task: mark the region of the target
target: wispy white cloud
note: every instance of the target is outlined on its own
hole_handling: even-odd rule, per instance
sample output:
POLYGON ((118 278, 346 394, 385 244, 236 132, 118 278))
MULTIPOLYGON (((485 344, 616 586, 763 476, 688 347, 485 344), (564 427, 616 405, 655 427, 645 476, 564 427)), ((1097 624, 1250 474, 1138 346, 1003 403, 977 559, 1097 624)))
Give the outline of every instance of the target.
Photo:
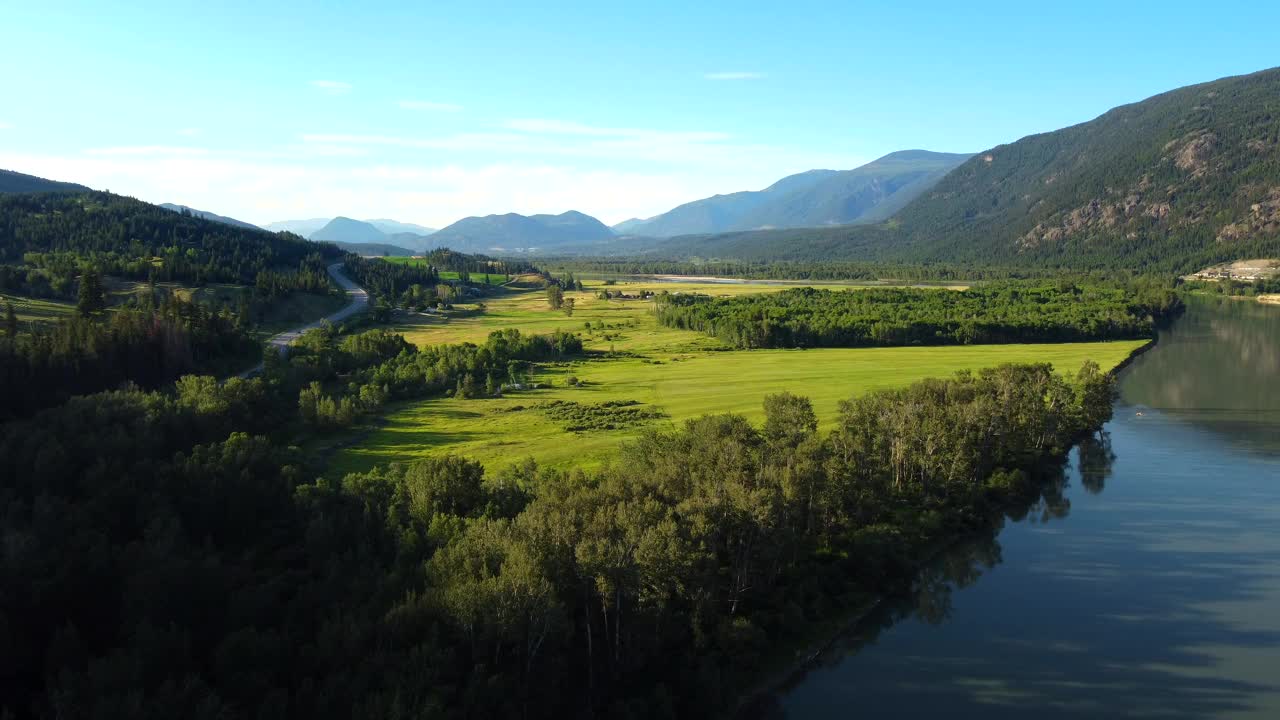
POLYGON ((415 110, 449 112, 459 112, 464 108, 460 105, 450 103, 414 100, 402 100, 398 102, 399 107, 406 109, 415 110))
POLYGON ((753 80, 763 79, 767 75, 759 72, 735 71, 723 71, 721 72, 710 72, 703 75, 703 79, 717 81, 730 81, 753 80))
POLYGON ((194 156, 208 155, 210 151, 204 148, 175 146, 150 145, 148 146, 124 146, 93 148, 85 150, 85 154, 100 156, 194 156))
POLYGON ((673 141, 697 143, 725 141, 731 137, 727 134, 720 132, 694 131, 675 131, 648 129, 600 127, 577 122, 548 119, 513 119, 502 123, 502 128, 534 134, 610 138, 648 139, 655 141, 673 141))
POLYGON ((194 137, 199 136, 202 132, 201 128, 189 127, 176 130, 175 134, 185 137, 194 137))
POLYGON ((302 143, 325 145, 332 147, 345 146, 380 146, 430 150, 470 151, 509 150, 518 147, 518 143, 526 136, 514 134, 488 133, 464 133, 437 137, 415 138, 396 136, 365 134, 318 134, 301 134, 302 143))
POLYGON ((13 129, 14 126, 12 124, 5 122, 0 122, 0 131, 13 129))
POLYGON ((332 95, 338 95, 347 93, 354 87, 349 83, 340 81, 328 80, 312 80, 309 84, 314 87, 332 95))

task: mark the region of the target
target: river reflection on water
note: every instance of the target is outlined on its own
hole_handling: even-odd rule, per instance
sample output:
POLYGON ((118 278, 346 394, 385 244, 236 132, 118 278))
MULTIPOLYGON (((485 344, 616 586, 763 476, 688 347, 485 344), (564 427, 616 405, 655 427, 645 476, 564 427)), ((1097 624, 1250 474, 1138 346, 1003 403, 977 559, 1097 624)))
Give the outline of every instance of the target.
POLYGON ((912 593, 883 603, 810 669, 752 711, 758 717, 1022 717, 1032 712, 1039 718, 1155 717, 1160 718, 1245 717, 1280 718, 1280 309, 1239 301, 1198 300, 1160 337, 1160 342, 1123 372, 1115 418, 1105 429, 1108 442, 1075 449, 1063 475, 1024 517, 1012 517, 989 535, 950 549, 923 571, 912 593))

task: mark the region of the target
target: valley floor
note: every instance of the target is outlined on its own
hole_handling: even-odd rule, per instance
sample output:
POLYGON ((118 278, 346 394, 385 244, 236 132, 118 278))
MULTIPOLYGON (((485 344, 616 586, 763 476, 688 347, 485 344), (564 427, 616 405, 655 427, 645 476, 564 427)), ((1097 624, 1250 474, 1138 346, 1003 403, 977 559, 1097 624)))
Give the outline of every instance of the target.
POLYGON ((576 305, 573 317, 548 309, 543 291, 514 292, 498 299, 486 299, 484 312, 465 308, 448 317, 401 316, 396 330, 418 345, 463 341, 482 342, 490 331, 510 326, 531 334, 563 330, 581 332, 591 358, 537 369, 530 381, 547 387, 507 393, 505 397, 488 399, 443 398, 407 403, 391 410, 380 424, 355 431, 359 439, 335 454, 329 469, 336 476, 390 462, 410 460, 430 454, 453 452, 478 459, 492 470, 530 457, 542 464, 564 467, 598 466, 613 457, 619 444, 651 427, 667 427, 704 414, 731 412, 760 420, 764 395, 785 391, 811 398, 824 431, 836 420, 840 400, 878 389, 904 386, 924 378, 952 376, 956 371, 1014 362, 1051 362, 1062 372, 1073 372, 1087 359, 1112 369, 1145 342, 796 350, 730 350, 715 339, 696 333, 657 326, 649 301, 630 299, 604 301, 595 296, 602 289, 638 296, 642 290, 728 294, 777 291, 778 285, 695 285, 663 283, 635 283, 604 287, 592 282, 584 292, 565 293, 576 305), (612 402, 635 402, 638 410, 659 412, 661 417, 642 423, 614 422, 608 409, 598 414, 593 426, 615 424, 615 428, 571 431, 562 409, 544 407, 556 401, 592 406, 612 402))

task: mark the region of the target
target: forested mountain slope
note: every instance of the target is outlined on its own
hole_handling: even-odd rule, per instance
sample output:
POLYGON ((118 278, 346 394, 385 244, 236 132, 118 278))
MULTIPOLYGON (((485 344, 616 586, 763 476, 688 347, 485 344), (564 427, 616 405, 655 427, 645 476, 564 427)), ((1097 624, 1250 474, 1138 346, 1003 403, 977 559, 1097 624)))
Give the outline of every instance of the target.
POLYGON ((434 228, 431 228, 414 223, 403 222, 391 219, 370 219, 365 221, 390 236, 403 233, 408 233, 419 236, 426 236, 438 231, 434 228))
MULTIPOLYGON (((338 256, 338 249, 330 245, 311 243, 295 235, 243 228, 172 211, 134 199, 102 192, 76 194, 54 193, 0 195, 0 264, 40 265, 56 272, 72 272, 82 262, 91 262, 106 274, 145 278, 152 274, 161 279, 255 283, 261 274, 296 270, 312 255, 338 256)), ((327 286, 322 270, 317 282, 327 286)))
POLYGON ((812 227, 881 221, 930 188, 948 172, 971 156, 964 154, 940 153, 920 150, 894 152, 850 171, 813 170, 786 177, 763 190, 719 195, 685 204, 647 220, 631 220, 614 228, 618 232, 655 237, 772 228, 812 227))
POLYGON ((920 150, 908 150, 889 154, 863 166, 826 177, 814 186, 789 193, 759 208, 744 218, 741 229, 768 227, 812 227, 843 224, 876 222, 886 219, 931 188, 952 170, 970 158, 970 154, 942 153, 920 150))
MULTIPOLYGON (((743 191, 709 197, 683 204, 669 211, 647 219, 629 220, 614 227, 615 232, 650 237, 668 237, 687 234, 722 232, 742 228, 742 220, 762 206, 785 195, 804 191, 837 174, 835 170, 812 170, 785 177, 767 188, 757 191, 743 191)), ((760 225, 745 226, 754 229, 760 225)))
POLYGON ((159 207, 180 213, 185 212, 197 217, 205 219, 247 229, 257 230, 261 229, 260 227, 234 218, 217 214, 212 212, 195 209, 188 206, 170 203, 161 203, 159 207))
POLYGON ((1134 268, 1156 270, 1183 270, 1227 259, 1280 255, 1280 68, 1183 88, 1112 110, 1089 122, 996 147, 972 157, 886 223, 863 227, 747 233, 728 236, 677 238, 658 248, 662 254, 754 258, 864 259, 1015 264, 1085 268, 1134 268))
POLYGON ((514 213, 464 218, 434 233, 431 237, 432 245, 468 251, 504 250, 539 248, 589 243, 612 239, 615 233, 596 218, 576 211, 569 211, 558 215, 542 214, 527 216, 514 213))
POLYGON ((84 186, 73 183, 48 180, 43 178, 7 170, 0 170, 0 193, 64 192, 83 192, 91 190, 84 186))

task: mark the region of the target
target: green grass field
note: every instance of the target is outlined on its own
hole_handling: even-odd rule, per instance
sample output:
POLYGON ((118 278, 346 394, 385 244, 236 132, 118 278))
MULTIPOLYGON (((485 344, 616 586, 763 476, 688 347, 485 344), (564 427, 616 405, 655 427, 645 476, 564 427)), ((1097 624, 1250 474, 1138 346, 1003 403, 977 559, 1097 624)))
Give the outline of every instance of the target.
MULTIPOLYGON (((574 300, 573 316, 549 309, 543 290, 504 290, 500 296, 483 298, 484 312, 477 312, 474 305, 460 305, 458 311, 441 315, 398 315, 392 328, 417 345, 468 342, 482 343, 493 330, 513 327, 527 333, 548 333, 557 330, 584 332, 584 342, 589 349, 626 351, 660 356, 675 353, 722 347, 718 341, 703 335, 659 326, 654 318, 652 301, 636 299, 644 291, 697 293, 721 296, 774 292, 795 285, 763 284, 668 283, 652 281, 648 282, 623 282, 610 286, 591 281, 582 292, 565 292, 565 298, 574 300), (628 299, 601 300, 596 294, 603 289, 633 297, 628 299), (594 326, 603 323, 608 328, 598 331, 586 332, 583 325, 589 322, 594 326)), ((833 289, 863 288, 867 285, 835 284, 823 286, 833 289)))
POLYGON ((0 295, 0 306, 7 302, 12 304, 19 321, 20 331, 26 331, 36 324, 53 323, 62 318, 75 314, 75 303, 7 295, 0 295))
MULTIPOLYGON (((447 319, 414 317, 395 326, 414 343, 482 342, 490 331, 507 326, 539 334, 559 329, 580 332, 588 350, 613 351, 626 357, 597 357, 540 369, 532 379, 551 387, 514 393, 498 399, 435 399, 392 407, 383 424, 359 431, 359 441, 335 453, 329 471, 335 475, 445 451, 474 457, 493 469, 528 457, 558 467, 599 465, 613 456, 619 443, 642 432, 642 428, 602 431, 571 432, 534 405, 559 400, 588 403, 625 400, 663 411, 665 417, 647 425, 660 428, 708 413, 735 412, 759 421, 763 396, 784 390, 811 398, 824 429, 833 423, 840 400, 877 389, 903 386, 927 377, 949 376, 962 369, 986 367, 1008 362, 1050 362, 1062 372, 1073 372, 1089 358, 1108 369, 1120 363, 1144 342, 891 348, 731 351, 707 335, 657 326, 648 302, 637 300, 601 300, 594 296, 601 286, 593 283, 584 293, 565 293, 578 304, 572 317, 548 309, 542 291, 524 291, 485 300, 485 311, 463 310, 447 319), (565 381, 577 377, 583 384, 574 388, 565 381)), ((778 290, 781 285, 702 285, 632 282, 608 287, 632 295, 643 289, 732 294, 778 290)))
POLYGON ((1120 364, 1142 341, 1110 343, 847 349, 768 350, 697 353, 655 364, 632 358, 579 361, 541 371, 534 380, 552 383, 550 388, 509 394, 501 399, 438 399, 409 404, 393 410, 383 425, 335 456, 332 470, 339 474, 444 451, 471 456, 494 468, 526 457, 554 466, 596 465, 610 457, 619 441, 635 436, 640 430, 565 432, 561 425, 534 408, 511 412, 511 408, 556 400, 595 403, 613 400, 633 400, 662 410, 668 416, 657 427, 710 413, 735 412, 758 421, 764 395, 785 390, 811 398, 823 427, 829 427, 836 416, 839 401, 871 390, 903 386, 924 378, 948 376, 961 369, 986 367, 1009 362, 1050 362, 1061 371, 1073 372, 1088 358, 1107 368, 1120 364), (585 384, 570 388, 565 381, 572 374, 585 384))

